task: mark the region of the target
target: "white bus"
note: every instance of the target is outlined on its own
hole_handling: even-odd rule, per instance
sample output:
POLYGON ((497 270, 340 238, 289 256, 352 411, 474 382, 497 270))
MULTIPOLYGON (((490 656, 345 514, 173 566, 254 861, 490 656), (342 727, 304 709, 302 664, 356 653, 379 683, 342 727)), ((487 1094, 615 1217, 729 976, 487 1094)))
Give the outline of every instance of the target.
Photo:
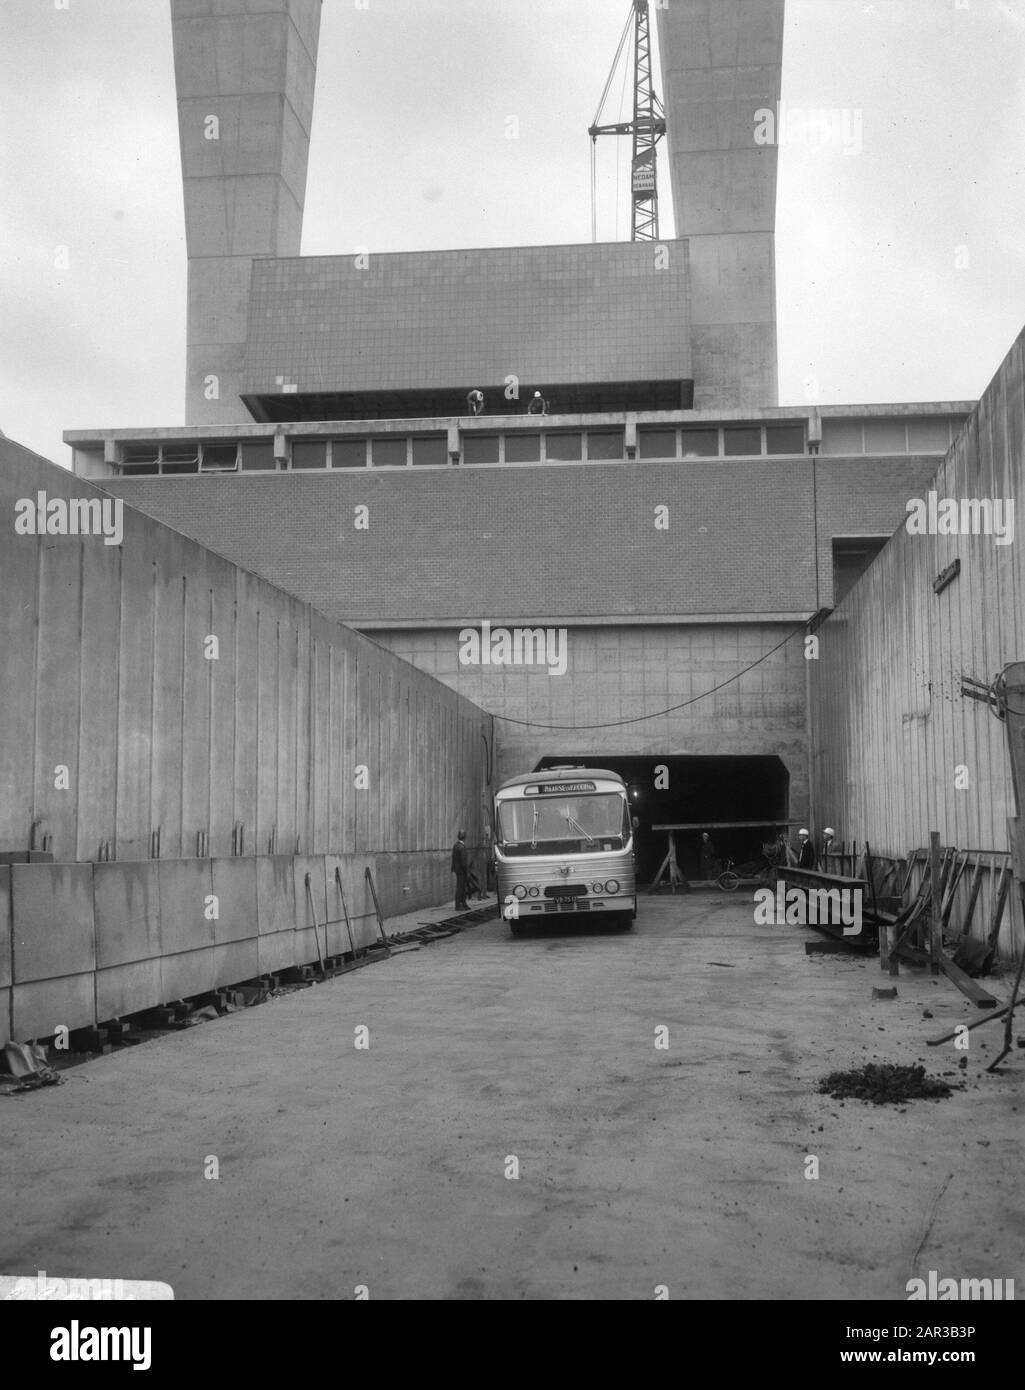
POLYGON ((496 817, 495 859, 499 901, 515 935, 524 929, 588 915, 591 921, 606 920, 626 930, 632 927, 637 912, 632 820, 625 782, 615 773, 604 769, 558 767, 512 778, 501 786, 495 796, 496 817))

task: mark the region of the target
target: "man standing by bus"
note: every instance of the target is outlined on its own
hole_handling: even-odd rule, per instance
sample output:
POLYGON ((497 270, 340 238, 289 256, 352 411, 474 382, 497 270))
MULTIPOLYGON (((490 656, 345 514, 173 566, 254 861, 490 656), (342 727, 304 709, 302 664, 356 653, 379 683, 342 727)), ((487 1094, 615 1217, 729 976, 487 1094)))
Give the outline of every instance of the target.
POLYGON ((459 911, 468 911, 468 905, 466 897, 468 882, 468 857, 465 842, 465 830, 460 828, 457 833, 457 838, 452 848, 451 865, 451 872, 456 875, 455 909, 459 911))

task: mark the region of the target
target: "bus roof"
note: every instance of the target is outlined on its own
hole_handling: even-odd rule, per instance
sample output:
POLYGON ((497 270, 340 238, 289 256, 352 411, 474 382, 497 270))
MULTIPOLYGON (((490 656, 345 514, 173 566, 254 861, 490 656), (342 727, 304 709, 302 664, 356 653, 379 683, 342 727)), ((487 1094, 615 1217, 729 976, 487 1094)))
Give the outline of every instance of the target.
POLYGON ((560 781, 575 782, 586 780, 601 780, 614 782, 625 788, 625 783, 619 774, 606 769, 583 767, 549 768, 511 778, 502 783, 498 788, 496 794, 517 787, 544 782, 556 783, 560 781))

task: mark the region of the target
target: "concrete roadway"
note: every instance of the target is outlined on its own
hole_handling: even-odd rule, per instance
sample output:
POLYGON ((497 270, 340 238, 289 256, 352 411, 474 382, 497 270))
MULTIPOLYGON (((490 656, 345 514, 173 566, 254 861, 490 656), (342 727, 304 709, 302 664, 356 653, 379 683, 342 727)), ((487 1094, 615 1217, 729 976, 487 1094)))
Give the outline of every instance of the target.
POLYGON ((872 1001, 879 963, 804 955, 810 929, 755 926, 749 899, 699 894, 644 900, 634 933, 590 930, 514 940, 498 921, 332 981, 72 1069, 61 1087, 1 1100, 0 1274, 155 1279, 171 1283, 178 1298, 350 1299, 365 1284, 372 1299, 651 1299, 663 1285, 672 1299, 904 1299, 912 1273, 1016 1279, 1025 1291, 1022 1175, 1025 1051, 1002 1078, 982 1075, 998 1046, 999 1024, 973 1032, 964 1091, 945 1101, 876 1108, 815 1093, 824 1072, 874 1059, 926 1063, 930 1072, 957 1071, 954 1048, 926 1049, 924 1038, 979 1015, 946 980, 902 974, 897 1002, 872 1001), (805 1178, 807 1156, 819 1158, 819 1179, 805 1178), (208 1155, 218 1158, 219 1178, 203 1177, 208 1155), (369 1049, 353 1046, 358 1027, 369 1028, 369 1049), (668 1049, 655 1048, 659 1027, 668 1028, 668 1049))

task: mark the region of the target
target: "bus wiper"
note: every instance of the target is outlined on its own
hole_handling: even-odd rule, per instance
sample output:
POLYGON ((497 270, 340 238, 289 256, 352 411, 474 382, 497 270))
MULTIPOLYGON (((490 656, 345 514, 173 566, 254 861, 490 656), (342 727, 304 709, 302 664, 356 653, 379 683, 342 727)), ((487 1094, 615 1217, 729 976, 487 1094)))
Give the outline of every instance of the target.
POLYGON ((533 808, 533 820, 532 829, 531 850, 536 849, 537 839, 537 830, 539 818, 539 807, 535 801, 533 808))
POLYGON ((581 835, 585 837, 588 842, 593 843, 595 838, 585 830, 566 812, 566 817, 567 823, 573 826, 581 835))

